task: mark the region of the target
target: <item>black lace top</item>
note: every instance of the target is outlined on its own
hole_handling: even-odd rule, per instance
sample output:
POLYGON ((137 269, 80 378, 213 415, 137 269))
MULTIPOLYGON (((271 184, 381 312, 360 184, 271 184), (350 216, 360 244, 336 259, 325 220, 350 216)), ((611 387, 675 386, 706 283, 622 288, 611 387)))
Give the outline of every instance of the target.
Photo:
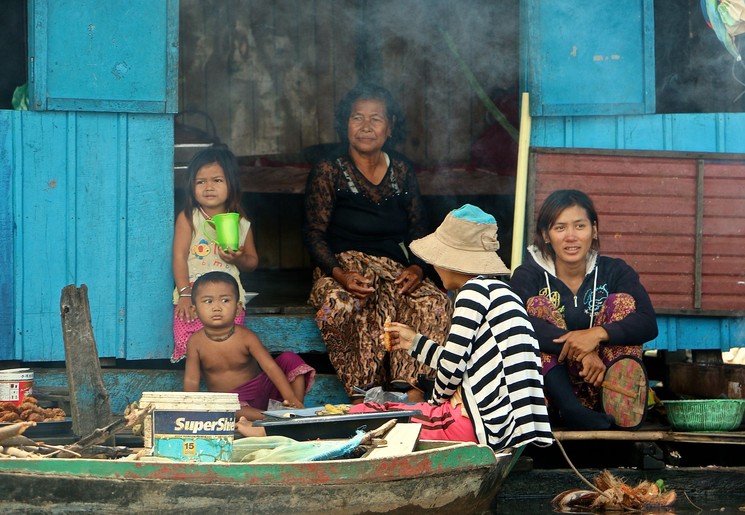
POLYGON ((388 257, 404 265, 417 264, 424 268, 424 263, 408 251, 408 245, 411 241, 426 235, 428 230, 426 215, 414 169, 410 163, 402 156, 390 153, 390 163, 385 176, 379 185, 374 185, 358 170, 345 151, 336 157, 319 161, 310 172, 306 186, 305 201, 305 221, 303 231, 304 239, 311 257, 324 273, 329 275, 334 267, 341 267, 334 254, 354 249, 370 255, 388 257))

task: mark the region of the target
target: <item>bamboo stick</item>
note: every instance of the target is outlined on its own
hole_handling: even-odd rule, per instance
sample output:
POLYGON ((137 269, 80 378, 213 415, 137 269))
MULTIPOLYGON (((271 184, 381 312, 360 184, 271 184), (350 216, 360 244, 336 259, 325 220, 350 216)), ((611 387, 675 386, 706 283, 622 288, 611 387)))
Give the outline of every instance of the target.
POLYGON ((528 159, 530 144, 531 120, 529 112, 529 92, 523 92, 521 102, 521 116, 518 153, 516 182, 515 187, 515 200, 512 238, 511 273, 521 264, 524 244, 527 188, 528 159))
POLYGON ((483 103, 486 108, 495 119, 508 133, 514 140, 518 141, 522 133, 522 124, 520 131, 514 128, 507 118, 497 107, 483 88, 467 64, 460 55, 458 51, 455 43, 448 31, 440 28, 440 31, 447 46, 460 66, 467 80, 473 89, 477 96, 483 103))
POLYGON ((666 439, 667 431, 627 431, 605 430, 584 430, 582 431, 553 431, 554 438, 561 441, 611 440, 655 441, 666 439))

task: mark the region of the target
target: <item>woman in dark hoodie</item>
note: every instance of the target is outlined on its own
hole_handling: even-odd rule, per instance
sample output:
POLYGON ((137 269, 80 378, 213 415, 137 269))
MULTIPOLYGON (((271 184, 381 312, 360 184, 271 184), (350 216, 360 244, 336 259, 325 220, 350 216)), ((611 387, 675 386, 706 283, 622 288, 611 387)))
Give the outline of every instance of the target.
POLYGON ((649 297, 636 272, 622 260, 599 255, 598 216, 592 201, 585 193, 575 190, 557 190, 544 201, 537 218, 533 245, 529 246, 525 262, 515 270, 510 284, 525 303, 541 349, 544 379, 544 390, 552 413, 559 416, 564 425, 572 429, 609 429, 615 427, 634 429, 642 423, 645 414, 648 388, 646 376, 641 360, 643 344, 655 338, 658 332, 655 314, 649 297))

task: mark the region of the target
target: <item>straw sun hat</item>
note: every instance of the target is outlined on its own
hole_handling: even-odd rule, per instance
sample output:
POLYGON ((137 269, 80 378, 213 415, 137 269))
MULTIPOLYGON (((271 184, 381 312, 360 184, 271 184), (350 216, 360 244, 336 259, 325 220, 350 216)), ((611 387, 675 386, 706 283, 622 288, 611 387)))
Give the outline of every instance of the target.
POLYGON ((496 252, 499 248, 496 220, 493 216, 470 204, 466 204, 450 212, 434 233, 412 242, 410 248, 413 253, 426 262, 444 269, 475 275, 501 275, 511 273, 496 252))

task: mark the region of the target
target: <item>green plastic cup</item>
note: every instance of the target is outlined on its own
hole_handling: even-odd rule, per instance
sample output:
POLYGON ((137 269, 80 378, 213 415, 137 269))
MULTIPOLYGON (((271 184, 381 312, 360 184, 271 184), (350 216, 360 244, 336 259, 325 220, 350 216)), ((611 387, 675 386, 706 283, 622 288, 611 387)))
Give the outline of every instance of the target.
POLYGON ((211 220, 205 220, 203 224, 203 230, 205 234, 210 240, 218 245, 224 250, 230 249, 234 250, 238 250, 239 246, 239 221, 240 217, 239 213, 234 213, 226 213, 214 215, 211 220), (209 232, 214 231, 214 236, 209 232))

